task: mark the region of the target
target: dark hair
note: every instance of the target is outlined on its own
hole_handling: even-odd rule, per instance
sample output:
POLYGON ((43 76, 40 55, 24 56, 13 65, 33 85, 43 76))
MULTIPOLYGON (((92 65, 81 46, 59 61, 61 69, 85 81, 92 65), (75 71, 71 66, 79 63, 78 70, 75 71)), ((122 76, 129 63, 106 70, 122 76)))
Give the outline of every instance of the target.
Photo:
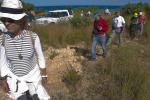
POLYGON ((22 30, 27 28, 28 20, 27 21, 27 16, 24 16, 22 19, 18 20, 20 26, 22 30))

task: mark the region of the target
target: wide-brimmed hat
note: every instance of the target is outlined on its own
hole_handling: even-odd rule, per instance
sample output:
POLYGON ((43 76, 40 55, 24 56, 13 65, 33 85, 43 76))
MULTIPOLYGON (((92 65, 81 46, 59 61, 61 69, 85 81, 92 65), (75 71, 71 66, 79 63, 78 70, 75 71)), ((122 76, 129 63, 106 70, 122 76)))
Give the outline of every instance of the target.
POLYGON ((26 16, 26 13, 23 12, 23 8, 22 4, 20 0, 3 0, 1 5, 0 12, 0 17, 2 18, 3 17, 10 18, 14 20, 19 20, 25 16, 26 16))

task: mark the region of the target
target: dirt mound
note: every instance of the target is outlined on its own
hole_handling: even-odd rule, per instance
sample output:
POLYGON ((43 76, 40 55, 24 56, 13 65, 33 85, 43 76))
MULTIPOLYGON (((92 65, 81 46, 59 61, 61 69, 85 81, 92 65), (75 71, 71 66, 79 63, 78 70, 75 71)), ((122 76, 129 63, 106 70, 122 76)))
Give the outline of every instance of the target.
POLYGON ((50 47, 44 52, 44 54, 46 61, 47 70, 48 78, 48 84, 49 84, 48 88, 48 92, 52 95, 56 95, 58 92, 61 93, 65 91, 68 92, 68 90, 65 85, 62 81, 62 78, 64 74, 65 73, 71 68, 75 69, 79 74, 82 74, 82 64, 81 64, 85 59, 84 57, 77 54, 75 49, 69 47, 65 48, 61 48, 57 49, 50 47))

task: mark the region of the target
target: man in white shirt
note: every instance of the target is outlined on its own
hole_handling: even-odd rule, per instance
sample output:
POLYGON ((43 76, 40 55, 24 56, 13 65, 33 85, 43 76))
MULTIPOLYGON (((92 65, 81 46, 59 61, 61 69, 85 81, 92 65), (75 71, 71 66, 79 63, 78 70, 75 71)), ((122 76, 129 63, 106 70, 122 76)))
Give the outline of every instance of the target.
POLYGON ((122 33, 124 29, 125 23, 125 21, 123 17, 119 15, 121 14, 119 12, 115 12, 115 14, 112 20, 112 34, 111 32, 110 37, 107 44, 109 44, 107 45, 111 44, 112 40, 115 36, 116 34, 118 37, 118 45, 120 45, 122 41, 122 33))

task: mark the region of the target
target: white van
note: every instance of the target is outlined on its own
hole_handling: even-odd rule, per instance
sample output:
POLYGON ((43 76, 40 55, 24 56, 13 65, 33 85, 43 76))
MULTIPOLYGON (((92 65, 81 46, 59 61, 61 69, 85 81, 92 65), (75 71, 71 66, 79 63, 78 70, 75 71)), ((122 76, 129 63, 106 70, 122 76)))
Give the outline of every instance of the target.
POLYGON ((66 10, 55 10, 51 11, 47 11, 49 12, 43 17, 36 19, 36 23, 39 24, 45 24, 54 23, 58 23, 60 21, 66 21, 73 17, 73 15, 72 11, 66 10))

